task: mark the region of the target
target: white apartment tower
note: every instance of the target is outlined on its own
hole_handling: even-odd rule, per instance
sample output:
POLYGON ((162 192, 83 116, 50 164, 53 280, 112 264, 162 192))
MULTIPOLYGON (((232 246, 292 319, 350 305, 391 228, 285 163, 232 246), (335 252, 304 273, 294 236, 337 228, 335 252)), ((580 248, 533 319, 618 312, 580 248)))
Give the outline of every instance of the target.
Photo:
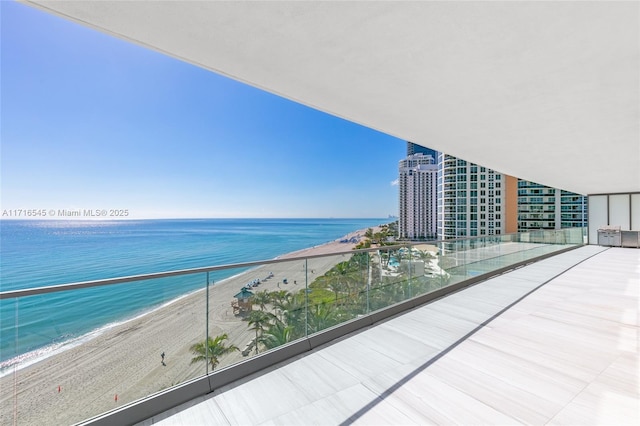
POLYGON ((436 238, 437 195, 436 190, 437 175, 438 167, 433 156, 417 153, 408 156, 399 162, 399 225, 399 238, 414 240, 436 238))
POLYGON ((438 160, 437 195, 438 193, 437 234, 438 239, 444 239, 496 235, 517 231, 517 201, 515 195, 517 181, 512 177, 496 172, 492 170, 443 153, 438 153, 438 160))

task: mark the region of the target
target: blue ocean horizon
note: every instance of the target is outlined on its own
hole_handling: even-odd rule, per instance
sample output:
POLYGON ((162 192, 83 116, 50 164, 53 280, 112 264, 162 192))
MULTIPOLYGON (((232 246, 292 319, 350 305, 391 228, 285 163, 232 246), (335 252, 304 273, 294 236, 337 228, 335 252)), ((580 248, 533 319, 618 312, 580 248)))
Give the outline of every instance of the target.
MULTIPOLYGON (((54 220, 0 220, 0 291, 5 291, 143 274, 272 259, 283 254, 333 241, 351 232, 390 222, 389 218, 367 219, 161 219, 108 221, 54 220)), ((206 273, 49 294, 0 301, 0 375, 15 365, 42 358, 61 350, 73 342, 81 343, 100 331, 147 312, 204 287, 207 281, 206 273)), ((241 272, 237 269, 209 274, 209 281, 219 281, 241 272)))

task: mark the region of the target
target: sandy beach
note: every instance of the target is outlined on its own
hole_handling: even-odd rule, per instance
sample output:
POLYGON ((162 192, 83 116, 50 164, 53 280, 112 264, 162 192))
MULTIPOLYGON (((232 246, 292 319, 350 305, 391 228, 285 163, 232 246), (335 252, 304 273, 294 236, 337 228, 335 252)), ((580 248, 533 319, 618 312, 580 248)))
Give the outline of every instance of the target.
MULTIPOLYGON (((204 341, 206 334, 206 292, 202 289, 148 314, 110 329, 88 342, 55 355, 0 379, 0 425, 12 425, 17 414, 17 424, 72 424, 136 400, 166 388, 206 374, 204 361, 191 365, 192 353, 188 350, 192 344, 204 341), (165 354, 163 365, 161 353, 165 354)), ((263 281, 254 291, 287 290, 295 293, 305 286, 305 260, 294 261, 264 265, 215 284, 209 288, 209 336, 215 336, 225 333, 229 335, 229 343, 243 349, 255 335, 240 318, 234 315, 231 303, 242 286, 256 278, 264 279, 272 271, 274 276, 263 281)), ((352 250, 356 243, 341 243, 339 240, 363 237, 365 230, 359 230, 332 242, 279 256, 279 260, 352 250)), ((308 260, 307 267, 309 284, 315 277, 323 274, 346 256, 340 255, 308 260)), ((234 363, 245 358, 239 351, 224 357, 218 368, 234 363)))

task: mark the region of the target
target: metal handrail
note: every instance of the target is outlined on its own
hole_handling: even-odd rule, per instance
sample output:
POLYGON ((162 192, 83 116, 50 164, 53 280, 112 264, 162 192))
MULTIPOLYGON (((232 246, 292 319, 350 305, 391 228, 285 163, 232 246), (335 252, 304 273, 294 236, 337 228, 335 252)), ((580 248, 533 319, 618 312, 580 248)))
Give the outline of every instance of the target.
POLYGON ((73 290, 111 285, 176 276, 210 272, 231 269, 246 268, 255 266, 332 256, 378 251, 382 249, 387 250, 394 250, 412 245, 452 243, 482 239, 500 239, 521 233, 512 233, 448 239, 444 240, 436 240, 414 241, 387 246, 363 249, 351 250, 321 254, 272 259, 213 266, 206 266, 202 267, 128 276, 71 283, 6 291, 0 293, 0 300, 73 290))

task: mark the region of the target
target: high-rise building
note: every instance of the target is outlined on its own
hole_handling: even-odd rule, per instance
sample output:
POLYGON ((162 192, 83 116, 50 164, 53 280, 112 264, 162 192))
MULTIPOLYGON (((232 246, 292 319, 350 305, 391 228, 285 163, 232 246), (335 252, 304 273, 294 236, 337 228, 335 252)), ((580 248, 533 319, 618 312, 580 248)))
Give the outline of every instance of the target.
POLYGON ((524 180, 518 180, 518 230, 523 231, 535 229, 559 229, 571 227, 585 227, 587 219, 586 197, 570 192, 550 187, 524 180))
POLYGON ((437 152, 434 150, 411 142, 407 142, 407 156, 409 156, 420 153, 425 155, 426 156, 431 156, 435 159, 437 159, 437 152))
POLYGON ((408 156, 399 162, 399 219, 398 229, 399 237, 405 239, 430 239, 436 237, 436 208, 437 196, 436 191, 437 167, 434 156, 417 153, 408 156))
POLYGON ((437 233, 438 239, 445 239, 474 236, 495 235, 517 231, 517 179, 494 171, 447 154, 439 153, 437 163, 438 167, 437 188, 437 233))
POLYGON ((555 229, 586 226, 586 199, 581 195, 508 176, 482 166, 408 142, 406 159, 399 162, 400 206, 399 237, 409 239, 431 238, 446 239, 471 236, 497 235, 505 233, 538 229, 555 229), (435 157, 427 153, 435 153, 435 157))

